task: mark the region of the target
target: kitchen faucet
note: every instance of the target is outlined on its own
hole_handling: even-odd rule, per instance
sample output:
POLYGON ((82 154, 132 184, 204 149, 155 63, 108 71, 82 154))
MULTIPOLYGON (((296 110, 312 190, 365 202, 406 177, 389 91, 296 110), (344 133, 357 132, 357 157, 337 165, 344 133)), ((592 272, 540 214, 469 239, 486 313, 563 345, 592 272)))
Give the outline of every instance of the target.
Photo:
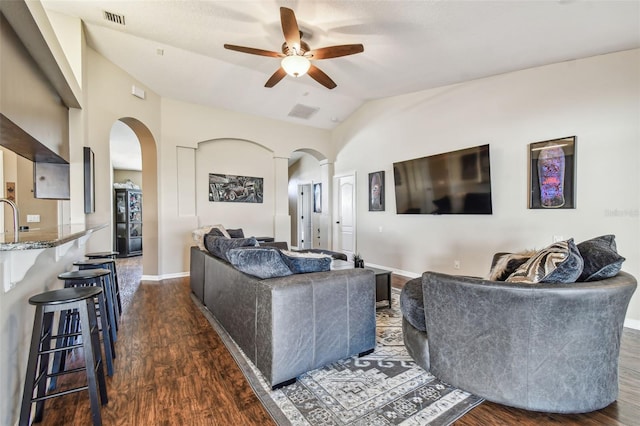
POLYGON ((8 199, 2 198, 0 198, 0 202, 4 202, 10 205, 13 211, 14 233, 14 242, 19 242, 19 228, 18 224, 19 214, 17 206, 14 202, 8 199))

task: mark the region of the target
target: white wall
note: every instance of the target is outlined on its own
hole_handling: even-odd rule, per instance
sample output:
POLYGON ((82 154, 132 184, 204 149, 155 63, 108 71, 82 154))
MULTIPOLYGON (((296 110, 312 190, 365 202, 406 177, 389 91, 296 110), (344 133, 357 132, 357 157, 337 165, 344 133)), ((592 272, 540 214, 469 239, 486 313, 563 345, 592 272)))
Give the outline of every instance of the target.
MULTIPOLYGON (((368 103, 332 133, 338 153, 335 168, 336 174, 353 170, 357 172, 358 248, 367 262, 417 274, 427 270, 486 276, 493 252, 541 248, 551 243, 554 235, 574 238, 577 242, 603 234, 615 233, 619 252, 627 258, 622 269, 640 277, 639 177, 640 103, 640 49, 527 70, 368 103), (392 162, 488 143, 490 147, 493 200, 493 216, 456 216, 396 215, 395 208, 392 162), (527 156, 529 143, 573 135, 577 136, 577 208, 572 210, 527 210, 527 156), (367 173, 386 170, 386 213, 367 212, 367 173), (461 270, 452 269, 456 259, 461 261, 461 270)), ((628 319, 640 320, 640 292, 636 292, 628 312, 628 319)))

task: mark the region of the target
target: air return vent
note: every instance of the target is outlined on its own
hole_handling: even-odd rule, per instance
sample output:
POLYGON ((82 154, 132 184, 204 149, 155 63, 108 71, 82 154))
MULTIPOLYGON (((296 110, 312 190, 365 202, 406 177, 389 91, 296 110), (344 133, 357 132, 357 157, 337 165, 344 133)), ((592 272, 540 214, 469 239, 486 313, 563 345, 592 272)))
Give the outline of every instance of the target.
POLYGON ((124 15, 121 15, 114 13, 106 11, 103 11, 104 19, 110 22, 121 25, 125 26, 125 19, 124 15))
POLYGON ((288 114, 288 116, 298 118, 304 119, 308 119, 318 111, 320 108, 307 106, 302 104, 296 104, 291 110, 288 114))

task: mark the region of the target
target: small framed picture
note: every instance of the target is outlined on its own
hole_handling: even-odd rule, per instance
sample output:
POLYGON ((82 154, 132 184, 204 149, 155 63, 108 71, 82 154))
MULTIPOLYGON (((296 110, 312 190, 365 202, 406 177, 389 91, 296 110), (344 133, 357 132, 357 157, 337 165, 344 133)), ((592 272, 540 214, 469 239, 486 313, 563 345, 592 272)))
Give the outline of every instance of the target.
POLYGON ((533 143, 529 144, 529 209, 576 209, 576 136, 533 143))
POLYGON ((377 172, 369 173, 369 211, 385 211, 385 194, 384 190, 385 178, 385 171, 379 171, 377 172))
POLYGON ((322 211, 322 185, 321 183, 317 183, 313 185, 313 209, 314 213, 321 213, 322 211))

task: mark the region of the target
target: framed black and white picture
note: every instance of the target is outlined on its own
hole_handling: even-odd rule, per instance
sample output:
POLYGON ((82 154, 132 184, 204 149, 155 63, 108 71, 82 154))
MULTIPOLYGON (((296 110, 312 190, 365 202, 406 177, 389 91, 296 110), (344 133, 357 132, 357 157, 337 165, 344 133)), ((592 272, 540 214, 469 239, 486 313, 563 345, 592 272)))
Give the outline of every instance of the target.
POLYGON ((385 211, 385 190, 384 186, 385 180, 385 171, 379 171, 377 172, 369 173, 369 211, 385 211))
POLYGON ((576 185, 576 136, 561 138, 529 144, 529 209, 576 209, 575 189, 576 185))
POLYGON ((94 154, 90 147, 83 147, 83 162, 84 184, 84 213, 89 214, 95 212, 95 159, 94 154))
POLYGON ((313 184, 313 209, 314 213, 321 213, 322 211, 322 184, 320 183, 315 183, 317 184, 313 184))
POLYGON ((263 203, 263 178, 210 173, 209 176, 209 202, 233 202, 256 203, 263 203))

